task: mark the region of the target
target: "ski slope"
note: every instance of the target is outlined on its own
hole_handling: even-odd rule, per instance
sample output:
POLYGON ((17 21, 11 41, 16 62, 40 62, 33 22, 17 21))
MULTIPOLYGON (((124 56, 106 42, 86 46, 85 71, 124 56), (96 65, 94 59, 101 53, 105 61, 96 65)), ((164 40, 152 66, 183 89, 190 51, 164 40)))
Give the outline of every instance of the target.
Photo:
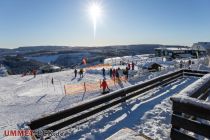
MULTIPOLYGON (((39 118, 45 115, 75 106, 77 103, 82 102, 82 99, 87 100, 101 95, 101 91, 93 91, 95 92, 87 91, 84 95, 83 91, 73 94, 65 95, 64 85, 66 84, 70 85, 87 83, 92 82, 98 82, 98 80, 103 79, 101 69, 97 69, 93 71, 86 71, 83 78, 74 78, 74 70, 70 69, 64 71, 53 73, 37 75, 35 79, 32 75, 23 76, 19 75, 15 75, 4 77, 0 77, 0 120, 0 139, 16 139, 13 137, 4 137, 3 134, 4 130, 11 130, 18 129, 17 124, 30 121, 30 120, 39 118), (50 83, 52 78, 54 79, 54 84, 50 83)), ((191 78, 187 79, 183 79, 177 83, 176 82, 162 89, 157 89, 153 91, 150 91, 143 96, 120 107, 111 110, 104 115, 100 116, 90 124, 91 128, 87 129, 85 124, 83 130, 74 130, 75 134, 74 139, 83 139, 94 136, 97 139, 106 138, 118 130, 123 127, 128 127, 151 137, 158 135, 162 139, 169 136, 165 134, 169 129, 168 123, 170 120, 164 119, 164 116, 169 116, 171 105, 167 98, 174 94, 175 94, 188 85, 196 80, 196 78, 191 78), (161 126, 165 133, 161 134, 160 133, 157 128, 152 129, 153 130, 150 134, 146 128, 152 127, 154 122, 159 121, 166 122, 166 128, 161 126), (168 109, 166 113, 157 115, 155 109, 161 108, 168 109), (156 118, 149 115, 150 110, 154 114, 152 115, 160 118, 156 118), (149 125, 146 120, 150 118, 150 123, 149 125), (130 116, 135 120, 129 121, 130 116), (139 124, 135 127, 133 125, 135 124, 139 124), (129 116, 128 112, 132 112, 129 116), (131 122, 129 126, 127 122, 131 122), (108 117, 110 113, 111 117, 108 117), (139 119, 143 119, 140 122, 139 119)), ((151 73, 142 71, 130 72, 129 80, 126 82, 123 81, 112 86, 111 89, 115 90, 135 84, 140 83, 144 81, 174 70, 174 68, 169 69, 164 69, 163 71, 151 73)), ((106 79, 110 79, 109 75, 106 75, 106 79)))

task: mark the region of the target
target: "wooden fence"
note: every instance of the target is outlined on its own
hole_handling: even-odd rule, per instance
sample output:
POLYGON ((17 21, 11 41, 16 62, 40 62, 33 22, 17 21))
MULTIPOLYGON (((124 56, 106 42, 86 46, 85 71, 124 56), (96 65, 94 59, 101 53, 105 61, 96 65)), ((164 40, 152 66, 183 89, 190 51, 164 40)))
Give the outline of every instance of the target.
MULTIPOLYGON (((208 96, 210 96, 210 80, 204 82, 206 83, 202 85, 192 93, 190 97, 184 96, 177 96, 171 97, 171 99, 173 103, 173 108, 172 106, 173 111, 171 123, 172 125, 171 131, 171 135, 170 136, 172 140, 195 140, 201 138, 203 138, 210 139, 210 103, 209 103, 205 101, 208 96)), ((199 72, 194 71, 194 73, 198 74, 199 72)), ((184 72, 188 72, 190 71, 186 71, 184 72)))
POLYGON ((156 87, 163 85, 166 85, 186 75, 187 73, 197 77, 198 74, 203 75, 207 73, 208 72, 202 72, 187 70, 179 70, 174 72, 157 77, 140 84, 138 84, 118 90, 108 94, 100 96, 88 101, 82 103, 76 106, 44 117, 34 120, 27 124, 31 130, 49 130, 54 132, 64 128, 66 127, 70 128, 75 125, 96 114, 126 101, 127 100, 137 96, 156 87))

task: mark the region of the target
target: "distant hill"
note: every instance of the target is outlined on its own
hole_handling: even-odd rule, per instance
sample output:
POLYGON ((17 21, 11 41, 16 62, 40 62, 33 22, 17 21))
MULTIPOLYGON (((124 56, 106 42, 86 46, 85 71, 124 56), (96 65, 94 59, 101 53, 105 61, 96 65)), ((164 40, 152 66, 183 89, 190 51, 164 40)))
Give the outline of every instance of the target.
MULTIPOLYGON (((82 47, 60 46, 35 46, 21 47, 13 49, 0 49, 0 64, 4 65, 9 69, 11 74, 18 74, 33 69, 37 69, 41 66, 46 65, 47 61, 42 61, 42 59, 53 58, 56 56, 56 60, 50 61, 50 63, 63 67, 69 67, 73 68, 75 66, 80 64, 83 57, 86 57, 88 60, 88 64, 91 65, 95 64, 102 63, 105 58, 120 56, 136 55, 143 54, 149 54, 154 53, 154 49, 159 47, 163 45, 155 44, 143 44, 137 45, 139 44, 135 45, 121 45, 113 46, 91 47, 82 47), (30 58, 28 59, 25 58, 30 58)), ((164 47, 183 47, 185 46, 180 46, 168 45, 164 47)))
MULTIPOLYGON (((155 48, 162 46, 163 45, 157 44, 138 44, 136 45, 117 45, 109 46, 91 47, 85 47, 77 46, 79 47, 65 46, 30 46, 20 47, 13 49, 8 49, 0 48, 0 55, 23 54, 21 55, 38 55, 53 54, 57 53, 57 54, 61 53, 78 52, 84 51, 91 52, 106 52, 111 51, 112 54, 117 53, 117 51, 125 53, 132 53, 130 52, 137 53, 151 53, 154 49, 155 48)), ((164 45, 164 46, 169 47, 184 47, 182 46, 168 45, 164 45)))

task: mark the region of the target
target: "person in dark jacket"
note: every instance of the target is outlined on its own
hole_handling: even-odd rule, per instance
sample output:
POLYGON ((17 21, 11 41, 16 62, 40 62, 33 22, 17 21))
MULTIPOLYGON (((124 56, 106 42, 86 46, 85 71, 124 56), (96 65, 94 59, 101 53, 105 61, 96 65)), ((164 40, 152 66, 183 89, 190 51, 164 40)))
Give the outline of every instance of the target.
POLYGON ((183 61, 181 59, 180 64, 180 68, 183 68, 183 61))
POLYGON ((131 67, 129 62, 128 65, 128 70, 130 70, 130 66, 131 67))
POLYGON ((52 86, 54 83, 54 81, 53 76, 51 80, 52 86))
POLYGON ((116 77, 118 81, 120 77, 119 72, 120 71, 116 70, 116 77))
POLYGON ((75 78, 77 77, 77 69, 74 70, 75 78))
POLYGON ((79 74, 80 74, 80 78, 83 78, 83 69, 80 69, 79 74))
POLYGON ((125 72, 126 80, 128 80, 128 68, 126 66, 125 72))
POLYGON ((116 70, 114 68, 112 71, 112 77, 115 79, 116 74, 116 70))
POLYGON ((132 70, 134 70, 134 67, 135 65, 133 61, 131 65, 132 65, 132 70))
POLYGON ((103 77, 105 77, 105 69, 104 68, 102 69, 103 77))
POLYGON ((110 70, 110 74, 109 72, 111 78, 112 76, 112 67, 110 70))

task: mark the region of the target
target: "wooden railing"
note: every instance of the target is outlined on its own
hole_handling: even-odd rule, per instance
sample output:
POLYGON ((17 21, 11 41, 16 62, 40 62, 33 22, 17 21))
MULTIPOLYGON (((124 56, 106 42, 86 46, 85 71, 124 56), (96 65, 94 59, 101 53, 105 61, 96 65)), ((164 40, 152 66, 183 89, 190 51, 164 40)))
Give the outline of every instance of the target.
POLYGON ((172 126, 171 133, 171 139, 174 140, 193 140, 198 139, 196 135, 200 135, 210 139, 210 125, 208 124, 202 123, 205 122, 210 121, 210 104, 206 103, 200 103, 198 99, 190 98, 186 98, 184 103, 183 100, 183 98, 175 98, 177 99, 171 98, 173 102, 173 113, 171 122, 172 126), (191 136, 183 130, 186 130, 194 133, 194 136, 191 136))
MULTIPOLYGON (((171 130, 171 134, 170 136, 172 140, 194 140, 203 138, 210 139, 210 103, 205 101, 208 96, 210 96, 210 80, 209 78, 206 82, 206 79, 203 85, 202 85, 194 91, 189 96, 185 96, 175 95, 174 97, 170 97, 173 103, 172 111, 173 110, 172 118, 171 122, 172 126, 171 130)), ((197 73, 199 72, 194 72, 197 73)))
POLYGON ((174 72, 160 76, 156 78, 149 80, 143 83, 124 88, 105 95, 100 96, 88 101, 82 103, 76 106, 44 117, 34 120, 27 124, 31 130, 44 130, 57 131, 66 127, 71 127, 76 124, 96 114, 126 101, 127 100, 137 96, 156 87, 168 84, 178 79, 179 78, 181 78, 188 73, 189 75, 189 73, 194 76, 197 76, 198 74, 203 75, 207 73, 208 72, 202 72, 187 70, 179 70, 174 72))

